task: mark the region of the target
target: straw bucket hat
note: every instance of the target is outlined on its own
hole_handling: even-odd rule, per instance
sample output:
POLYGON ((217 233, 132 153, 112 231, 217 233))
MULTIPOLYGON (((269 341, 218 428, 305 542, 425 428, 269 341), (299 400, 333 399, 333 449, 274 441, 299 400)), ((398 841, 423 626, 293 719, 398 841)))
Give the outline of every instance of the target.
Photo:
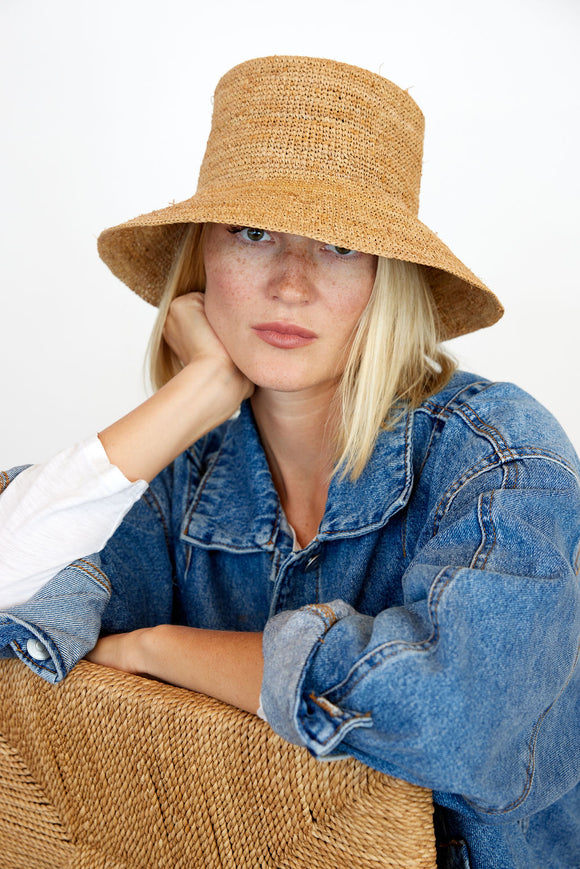
POLYGON ((329 60, 294 56, 274 56, 251 60, 232 68, 220 81, 215 91, 212 126, 194 197, 138 217, 103 232, 98 239, 99 254, 115 275, 150 303, 158 304, 187 223, 225 223, 301 235, 346 248, 423 265, 439 311, 442 340, 494 324, 504 312, 497 298, 418 217, 424 123, 423 114, 409 95, 387 79, 357 67, 329 60))

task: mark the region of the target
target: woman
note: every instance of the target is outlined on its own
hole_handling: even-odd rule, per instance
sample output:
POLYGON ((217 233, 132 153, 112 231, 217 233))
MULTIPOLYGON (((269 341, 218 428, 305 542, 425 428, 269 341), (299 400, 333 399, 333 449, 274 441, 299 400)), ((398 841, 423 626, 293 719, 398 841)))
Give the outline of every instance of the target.
POLYGON ((49 680, 58 681, 81 658, 183 685, 263 715, 277 732, 323 758, 351 754, 373 767, 433 789, 448 855, 475 867, 564 867, 578 864, 577 672, 580 509, 578 457, 548 412, 517 388, 456 371, 438 341, 495 323, 503 311, 495 296, 417 219, 423 118, 410 96, 379 76, 329 60, 276 57, 246 62, 227 73, 216 90, 213 124, 195 197, 108 230, 99 239, 100 254, 118 277, 161 309, 152 343, 153 397, 96 437, 39 468, 16 469, 2 498, 4 591, 0 644, 49 680))

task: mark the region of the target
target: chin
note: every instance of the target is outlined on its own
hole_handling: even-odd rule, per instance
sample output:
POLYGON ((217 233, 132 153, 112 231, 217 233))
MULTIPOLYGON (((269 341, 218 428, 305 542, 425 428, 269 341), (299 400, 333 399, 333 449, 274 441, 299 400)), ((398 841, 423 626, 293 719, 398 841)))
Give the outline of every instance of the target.
POLYGON ((329 388, 335 390, 338 385, 337 378, 322 378, 318 379, 289 371, 278 375, 264 375, 263 371, 245 372, 247 377, 255 384, 256 388, 264 392, 293 393, 311 393, 319 391, 327 392, 329 388))
POLYGON ((260 390, 285 393, 294 393, 314 390, 318 388, 327 389, 330 384, 337 385, 338 379, 324 369, 317 371, 313 370, 314 366, 303 359, 291 359, 290 354, 276 364, 260 358, 235 359, 232 354, 235 363, 247 378, 260 390))
POLYGON ((259 377, 252 380, 258 390, 287 393, 299 392, 311 389, 317 385, 311 382, 306 382, 303 380, 294 380, 290 378, 279 378, 281 379, 259 377))

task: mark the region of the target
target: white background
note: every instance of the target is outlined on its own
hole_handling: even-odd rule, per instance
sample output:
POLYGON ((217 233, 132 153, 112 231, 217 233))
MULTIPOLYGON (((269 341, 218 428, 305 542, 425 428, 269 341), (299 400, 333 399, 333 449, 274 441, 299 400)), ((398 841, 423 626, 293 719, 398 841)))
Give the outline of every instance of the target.
POLYGON ((579 138, 579 72, 580 4, 575 0, 353 0, 276 2, 163 0, 0 0, 0 275, 0 467, 44 459, 61 447, 102 428, 145 397, 142 361, 155 311, 110 275, 96 255, 96 237, 104 227, 193 195, 210 122, 212 92, 219 77, 235 63, 266 54, 303 54, 328 57, 366 67, 407 88, 423 110, 427 121, 420 216, 504 301, 507 316, 495 327, 450 343, 464 367, 493 378, 513 380, 537 396, 559 418, 577 448, 580 444, 580 404, 577 387, 580 302, 578 270, 579 138))

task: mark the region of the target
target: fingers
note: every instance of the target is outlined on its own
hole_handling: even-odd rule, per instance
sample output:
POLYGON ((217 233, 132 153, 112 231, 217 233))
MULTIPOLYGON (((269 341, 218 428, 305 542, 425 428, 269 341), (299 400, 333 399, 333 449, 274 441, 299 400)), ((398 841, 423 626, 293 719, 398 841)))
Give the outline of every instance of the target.
POLYGON ((220 340, 209 322, 205 313, 205 295, 199 292, 193 292, 176 297, 171 303, 164 328, 164 339, 184 367, 211 358, 212 362, 217 362, 219 371, 226 371, 235 406, 232 411, 238 406, 240 401, 251 396, 255 387, 235 365, 226 348, 220 340))
POLYGON ((183 295, 176 298, 171 303, 164 327, 164 339, 184 366, 188 364, 198 356, 210 354, 227 355, 225 349, 211 327, 205 315, 203 293, 196 292, 183 295))

